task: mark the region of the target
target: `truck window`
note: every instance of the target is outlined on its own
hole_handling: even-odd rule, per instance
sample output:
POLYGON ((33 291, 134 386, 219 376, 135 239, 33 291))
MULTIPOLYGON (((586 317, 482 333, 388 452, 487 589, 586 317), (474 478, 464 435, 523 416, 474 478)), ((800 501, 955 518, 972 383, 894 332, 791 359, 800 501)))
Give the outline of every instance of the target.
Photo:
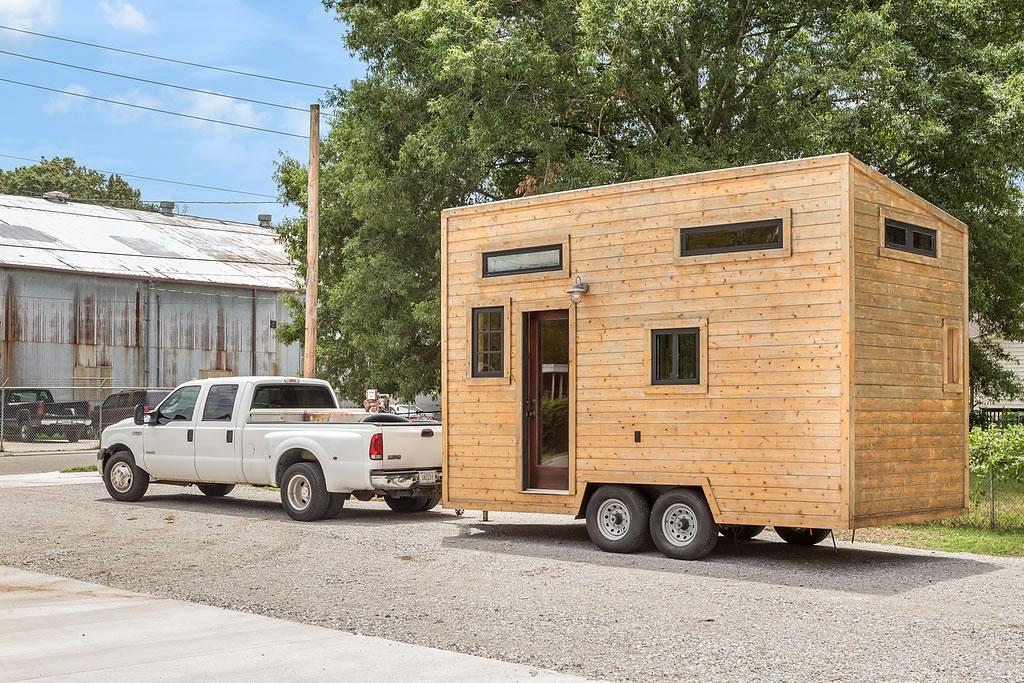
POLYGON ((204 421, 230 421, 234 404, 238 389, 238 385, 215 385, 211 387, 207 396, 202 419, 204 421))
POLYGON ((170 420, 191 420, 193 416, 195 407, 201 387, 192 385, 183 387, 175 391, 160 405, 159 409, 160 417, 170 420))
POLYGON ((117 401, 118 394, 112 394, 103 401, 102 406, 103 410, 112 409, 115 405, 117 401))
POLYGON ((265 408, 306 409, 337 408, 329 388, 319 385, 276 384, 259 386, 254 393, 251 409, 265 408))

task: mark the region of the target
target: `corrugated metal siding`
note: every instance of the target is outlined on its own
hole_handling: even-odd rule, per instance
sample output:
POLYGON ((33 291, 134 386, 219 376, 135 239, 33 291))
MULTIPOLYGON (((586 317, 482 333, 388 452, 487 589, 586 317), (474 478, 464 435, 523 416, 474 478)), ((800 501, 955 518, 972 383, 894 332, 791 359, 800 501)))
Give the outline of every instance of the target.
POLYGON ((0 384, 7 380, 9 385, 72 386, 75 366, 110 366, 113 386, 172 386, 197 376, 201 370, 225 370, 237 374, 297 374, 301 360, 300 347, 278 344, 270 320, 284 322, 289 314, 279 292, 190 284, 150 283, 141 280, 37 271, 29 269, 0 267, 0 384))

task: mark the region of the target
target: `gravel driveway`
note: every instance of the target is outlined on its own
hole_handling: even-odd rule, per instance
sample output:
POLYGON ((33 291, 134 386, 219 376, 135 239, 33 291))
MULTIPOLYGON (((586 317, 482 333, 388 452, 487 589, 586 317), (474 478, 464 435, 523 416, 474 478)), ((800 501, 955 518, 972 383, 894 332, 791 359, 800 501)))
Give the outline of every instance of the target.
POLYGON ((137 591, 276 616, 337 629, 533 665, 594 678, 635 681, 836 680, 1022 680, 1024 676, 1024 561, 910 550, 871 545, 801 548, 786 545, 767 532, 762 540, 740 544, 723 540, 709 557, 697 563, 674 562, 652 552, 628 556, 605 555, 590 545, 582 522, 554 516, 494 513, 486 524, 472 511, 462 518, 444 510, 409 516, 394 515, 383 504, 350 502, 338 520, 309 524, 291 522, 282 512, 276 492, 240 487, 226 499, 208 499, 190 489, 154 486, 140 504, 109 501, 99 483, 71 486, 0 490, 0 563, 137 591))

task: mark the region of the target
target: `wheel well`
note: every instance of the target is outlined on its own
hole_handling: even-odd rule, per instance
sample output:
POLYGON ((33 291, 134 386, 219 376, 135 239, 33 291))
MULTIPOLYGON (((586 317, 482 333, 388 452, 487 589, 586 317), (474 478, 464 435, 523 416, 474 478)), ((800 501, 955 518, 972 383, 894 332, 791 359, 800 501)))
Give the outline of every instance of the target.
POLYGON ((277 463, 274 480, 274 486, 279 486, 284 473, 289 467, 297 462, 304 461, 308 461, 319 464, 316 458, 310 451, 300 448, 296 448, 287 451, 281 456, 277 463))
POLYGON ((101 473, 105 470, 105 466, 108 460, 117 453, 122 452, 126 452, 132 459, 134 464, 134 456, 129 447, 123 444, 114 444, 106 449, 101 463, 99 469, 101 473))
POLYGON ((595 491, 602 486, 607 485, 619 485, 632 487, 640 491, 647 501, 652 507, 656 499, 664 492, 678 488, 689 489, 695 492, 708 502, 702 486, 683 486, 661 485, 633 484, 613 484, 609 482, 603 482, 601 483, 587 483, 585 491, 575 518, 578 519, 583 519, 586 513, 586 509, 590 499, 595 491))

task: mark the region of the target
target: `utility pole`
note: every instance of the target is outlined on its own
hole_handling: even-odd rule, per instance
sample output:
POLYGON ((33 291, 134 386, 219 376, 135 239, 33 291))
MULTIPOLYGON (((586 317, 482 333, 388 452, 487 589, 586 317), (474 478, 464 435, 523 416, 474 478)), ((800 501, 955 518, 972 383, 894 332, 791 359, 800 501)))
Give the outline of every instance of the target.
POLYGON ((310 118, 307 211, 307 274, 305 312, 305 330, 303 376, 311 378, 316 376, 317 311, 318 291, 319 210, 319 130, 320 108, 318 104, 311 104, 310 109, 310 118))

